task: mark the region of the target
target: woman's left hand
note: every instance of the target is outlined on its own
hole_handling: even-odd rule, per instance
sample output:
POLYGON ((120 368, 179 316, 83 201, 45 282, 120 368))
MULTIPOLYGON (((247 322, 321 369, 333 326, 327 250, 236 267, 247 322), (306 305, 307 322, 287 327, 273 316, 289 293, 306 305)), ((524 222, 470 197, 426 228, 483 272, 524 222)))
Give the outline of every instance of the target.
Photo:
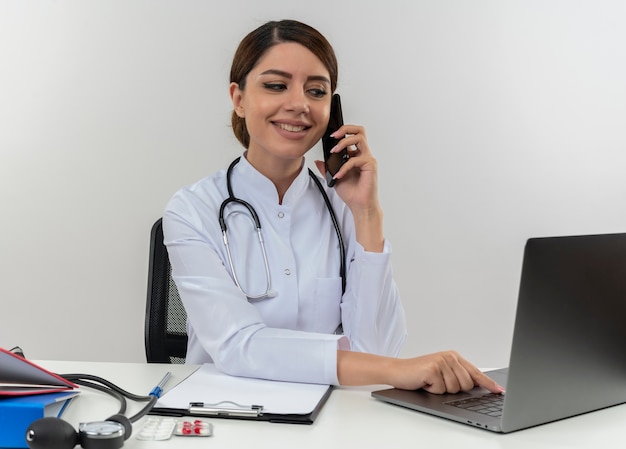
MULTIPOLYGON (((381 252, 383 247, 382 212, 378 197, 378 173, 377 162, 371 152, 364 128, 356 125, 343 125, 331 136, 340 140, 332 152, 337 153, 347 148, 350 157, 342 166, 335 176, 337 181, 334 187, 337 193, 350 209, 354 217, 357 236, 357 240, 368 251, 381 252)), ((315 161, 317 167, 321 174, 325 176, 325 165, 323 161, 315 161)))
MULTIPOLYGON (((344 149, 348 149, 349 158, 335 175, 336 181, 335 188, 338 194, 354 214, 379 208, 377 180, 377 162, 370 151, 364 127, 354 125, 344 125, 331 136, 339 140, 337 145, 331 152, 338 153, 344 149)), ((321 174, 325 177, 325 166, 323 161, 315 161, 317 167, 321 174)))

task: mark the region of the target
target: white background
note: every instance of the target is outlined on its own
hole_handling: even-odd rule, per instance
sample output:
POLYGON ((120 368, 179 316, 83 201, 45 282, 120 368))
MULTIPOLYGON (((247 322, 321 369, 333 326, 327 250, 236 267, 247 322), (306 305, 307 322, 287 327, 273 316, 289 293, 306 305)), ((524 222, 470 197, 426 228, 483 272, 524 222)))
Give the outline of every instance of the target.
MULTIPOLYGON (((233 52, 243 35, 270 19, 295 18, 317 27, 334 44, 340 63, 340 84, 346 121, 366 126, 380 169, 380 193, 385 213, 386 235, 393 245, 395 273, 407 312, 410 332, 404 356, 454 348, 482 367, 507 365, 524 242, 528 237, 626 231, 626 3, 620 0, 522 0, 292 1, 78 0, 4 1, 0 4, 0 347, 22 346, 29 358, 120 361, 145 361, 143 333, 150 228, 175 190, 225 166, 242 151, 229 128, 228 73, 233 52)), ((313 149, 309 159, 321 158, 321 149, 313 149)))

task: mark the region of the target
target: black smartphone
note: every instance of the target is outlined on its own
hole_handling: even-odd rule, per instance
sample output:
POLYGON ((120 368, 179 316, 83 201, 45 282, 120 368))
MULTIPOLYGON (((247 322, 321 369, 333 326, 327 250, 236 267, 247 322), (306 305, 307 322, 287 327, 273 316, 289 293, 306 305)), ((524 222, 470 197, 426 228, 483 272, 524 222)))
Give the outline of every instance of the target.
POLYGON ((336 146, 339 140, 329 136, 343 125, 343 118, 340 98, 339 94, 334 94, 331 101, 330 117, 328 126, 322 138, 322 142, 324 157, 326 168, 326 179, 328 187, 333 187, 335 183, 334 176, 345 162, 349 159, 348 151, 345 149, 338 153, 331 153, 330 150, 336 146))

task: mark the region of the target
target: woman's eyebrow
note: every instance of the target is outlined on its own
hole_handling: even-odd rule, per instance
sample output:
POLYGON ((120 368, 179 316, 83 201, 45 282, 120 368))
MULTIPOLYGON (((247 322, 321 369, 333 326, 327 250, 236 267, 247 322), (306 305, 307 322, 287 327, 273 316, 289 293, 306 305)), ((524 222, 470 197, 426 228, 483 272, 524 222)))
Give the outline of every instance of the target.
MULTIPOLYGON (((293 77, 291 73, 276 69, 270 69, 261 73, 260 75, 277 75, 286 78, 290 79, 293 77)), ((322 75, 313 75, 308 77, 307 76, 307 80, 312 81, 321 81, 330 84, 330 80, 326 77, 322 75)))

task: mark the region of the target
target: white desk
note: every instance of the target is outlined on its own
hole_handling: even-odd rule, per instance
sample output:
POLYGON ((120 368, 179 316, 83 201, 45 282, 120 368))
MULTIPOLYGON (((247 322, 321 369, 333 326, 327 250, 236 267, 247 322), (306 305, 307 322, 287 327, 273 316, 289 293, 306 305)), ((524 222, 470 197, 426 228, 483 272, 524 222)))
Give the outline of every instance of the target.
MULTIPOLYGON (((135 423, 133 435, 123 444, 125 448, 145 448, 156 449, 209 447, 213 449, 232 448, 276 449, 289 448, 378 448, 442 448, 457 447, 466 449, 513 448, 525 449, 536 448, 593 448, 626 447, 626 405, 619 406, 505 435, 496 434, 384 403, 371 398, 370 392, 377 387, 342 388, 335 389, 313 425, 280 424, 215 418, 210 420, 214 425, 214 437, 175 437, 165 442, 146 442, 134 438, 145 418, 135 423)), ((124 363, 37 361, 41 366, 60 374, 75 373, 98 375, 133 393, 146 394, 160 381, 166 371, 174 373, 165 390, 182 380, 197 367, 186 365, 138 364, 124 363)), ((116 400, 103 393, 85 388, 63 417, 76 428, 82 421, 100 421, 117 412, 118 404, 116 400)), ((146 403, 134 404, 129 402, 129 413, 133 414, 146 403)))

